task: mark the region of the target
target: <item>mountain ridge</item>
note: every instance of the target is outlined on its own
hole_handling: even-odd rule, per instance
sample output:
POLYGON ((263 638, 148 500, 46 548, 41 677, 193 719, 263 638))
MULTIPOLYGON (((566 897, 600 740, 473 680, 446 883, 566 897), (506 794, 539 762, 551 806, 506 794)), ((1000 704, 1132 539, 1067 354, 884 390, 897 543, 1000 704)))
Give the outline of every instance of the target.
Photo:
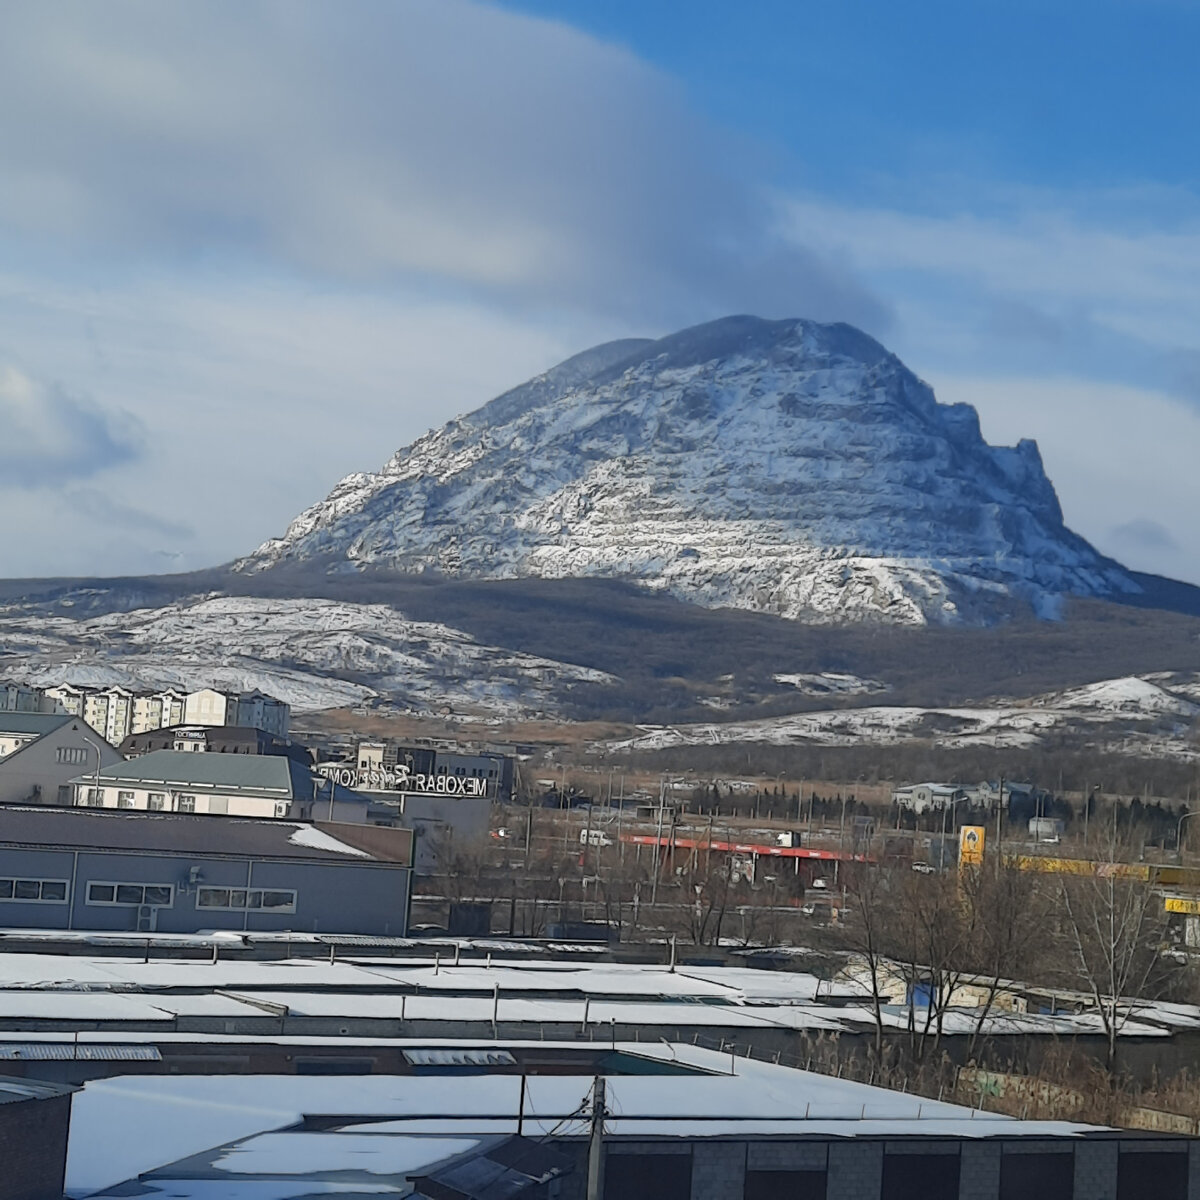
POLYGON ((398 450, 380 471, 351 475, 233 569, 253 573, 293 562, 336 573, 383 565, 400 571, 482 578, 617 576, 706 606, 747 608, 809 621, 882 620, 901 623, 991 623, 1024 608, 1053 617, 1065 595, 1135 597, 1142 589, 1136 577, 1068 529, 1034 441, 996 448, 984 441, 973 407, 945 403, 879 342, 851 326, 737 316, 687 329, 657 340, 627 339, 587 350, 398 450))

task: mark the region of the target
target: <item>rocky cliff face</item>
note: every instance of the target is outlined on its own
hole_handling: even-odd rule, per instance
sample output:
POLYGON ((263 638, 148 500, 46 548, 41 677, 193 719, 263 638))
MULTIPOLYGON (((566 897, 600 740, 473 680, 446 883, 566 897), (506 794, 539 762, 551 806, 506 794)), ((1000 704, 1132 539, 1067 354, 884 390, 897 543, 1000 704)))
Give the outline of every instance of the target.
POLYGON ((256 572, 283 562, 310 562, 321 571, 351 571, 363 563, 486 578, 617 575, 703 605, 755 609, 810 621, 878 619, 910 623, 990 620, 1024 606, 1050 616, 1063 595, 1115 595, 1139 590, 1133 577, 1068 529, 1034 442, 995 448, 984 442, 972 407, 938 404, 931 390, 878 343, 849 326, 734 316, 654 341, 619 341, 586 352, 401 449, 378 473, 352 475, 236 568, 256 572))

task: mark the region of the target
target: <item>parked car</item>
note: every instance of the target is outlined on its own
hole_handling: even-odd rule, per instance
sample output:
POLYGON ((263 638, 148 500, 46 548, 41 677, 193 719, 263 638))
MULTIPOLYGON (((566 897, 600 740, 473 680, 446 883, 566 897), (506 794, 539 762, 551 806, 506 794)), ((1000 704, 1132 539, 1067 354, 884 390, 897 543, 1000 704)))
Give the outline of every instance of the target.
POLYGON ((932 864, 922 861, 914 861, 911 865, 912 870, 921 874, 930 875, 935 874, 937 869, 932 864))

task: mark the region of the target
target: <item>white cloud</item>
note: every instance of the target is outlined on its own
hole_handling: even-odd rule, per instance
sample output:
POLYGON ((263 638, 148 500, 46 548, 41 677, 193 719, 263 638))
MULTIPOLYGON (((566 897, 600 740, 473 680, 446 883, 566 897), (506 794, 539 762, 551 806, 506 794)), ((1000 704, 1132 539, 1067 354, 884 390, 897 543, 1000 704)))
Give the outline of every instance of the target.
POLYGON ((72 480, 89 477, 115 464, 128 462, 138 455, 140 436, 139 424, 127 413, 103 409, 86 398, 59 387, 36 380, 17 368, 0 361, 0 477, 8 483, 31 488, 56 487, 72 480))
MULTIPOLYGON (((87 394, 102 411, 125 406, 137 415, 144 452, 137 461, 94 480, 88 491, 102 491, 110 503, 65 498, 62 475, 47 476, 50 494, 26 495, 20 487, 0 493, 0 503, 21 508, 23 521, 0 528, 0 562, 6 575, 140 572, 201 567, 229 560, 283 529, 291 518, 348 472, 379 467, 396 448, 456 413, 468 410, 575 351, 593 336, 626 332, 505 316, 483 305, 432 302, 421 293, 304 286, 290 277, 143 279, 100 290, 65 281, 0 274, 0 362, 19 345, 29 376, 59 379, 67 395, 87 394)), ((86 464, 110 464, 75 427, 44 431, 47 446, 64 436, 86 464)))
POLYGON ((752 184, 748 151, 690 115, 675 85, 628 52, 566 27, 467 0, 417 0, 343 7, 316 0, 213 0, 203 5, 165 5, 154 0, 65 1, 9 8, 0 49, 0 224, 21 235, 142 256, 243 255, 336 278, 376 283, 420 276, 531 304, 566 303, 580 310, 679 323, 745 307, 776 315, 795 312, 881 324, 883 310, 846 272, 776 235, 767 201, 752 184))
MULTIPOLYGON (((23 507, 23 528, 0 534, 5 573, 124 573, 205 566, 233 558, 274 533, 348 471, 374 468, 406 441, 606 336, 659 333, 732 310, 842 318, 879 328, 887 314, 846 269, 779 235, 769 199, 755 187, 754 152, 694 117, 674 83, 626 51, 567 28, 468 0, 414 0, 344 7, 311 0, 213 0, 203 5, 163 5, 156 0, 67 1, 7 7, 0 47, 0 243, 0 357, 61 388, 43 391, 48 422, 60 397, 74 398, 80 412, 130 411, 141 427, 145 451, 134 469, 104 473, 105 504, 23 496, 21 471, 10 470, 2 501, 23 507)), ((80 427, 27 433, 25 442, 69 454, 80 427)))

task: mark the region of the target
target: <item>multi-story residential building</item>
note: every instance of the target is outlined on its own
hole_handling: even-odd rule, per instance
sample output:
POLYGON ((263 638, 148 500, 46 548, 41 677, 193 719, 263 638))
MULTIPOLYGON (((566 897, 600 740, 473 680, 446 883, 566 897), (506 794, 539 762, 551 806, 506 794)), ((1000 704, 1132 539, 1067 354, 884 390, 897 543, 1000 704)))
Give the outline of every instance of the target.
POLYGON ((47 689, 45 694, 49 702, 64 712, 80 717, 108 741, 117 745, 131 735, 179 725, 234 726, 261 729, 282 738, 287 737, 291 710, 286 703, 257 691, 227 692, 207 688, 187 693, 171 689, 153 693, 137 693, 118 685, 96 688, 66 683, 47 689))

